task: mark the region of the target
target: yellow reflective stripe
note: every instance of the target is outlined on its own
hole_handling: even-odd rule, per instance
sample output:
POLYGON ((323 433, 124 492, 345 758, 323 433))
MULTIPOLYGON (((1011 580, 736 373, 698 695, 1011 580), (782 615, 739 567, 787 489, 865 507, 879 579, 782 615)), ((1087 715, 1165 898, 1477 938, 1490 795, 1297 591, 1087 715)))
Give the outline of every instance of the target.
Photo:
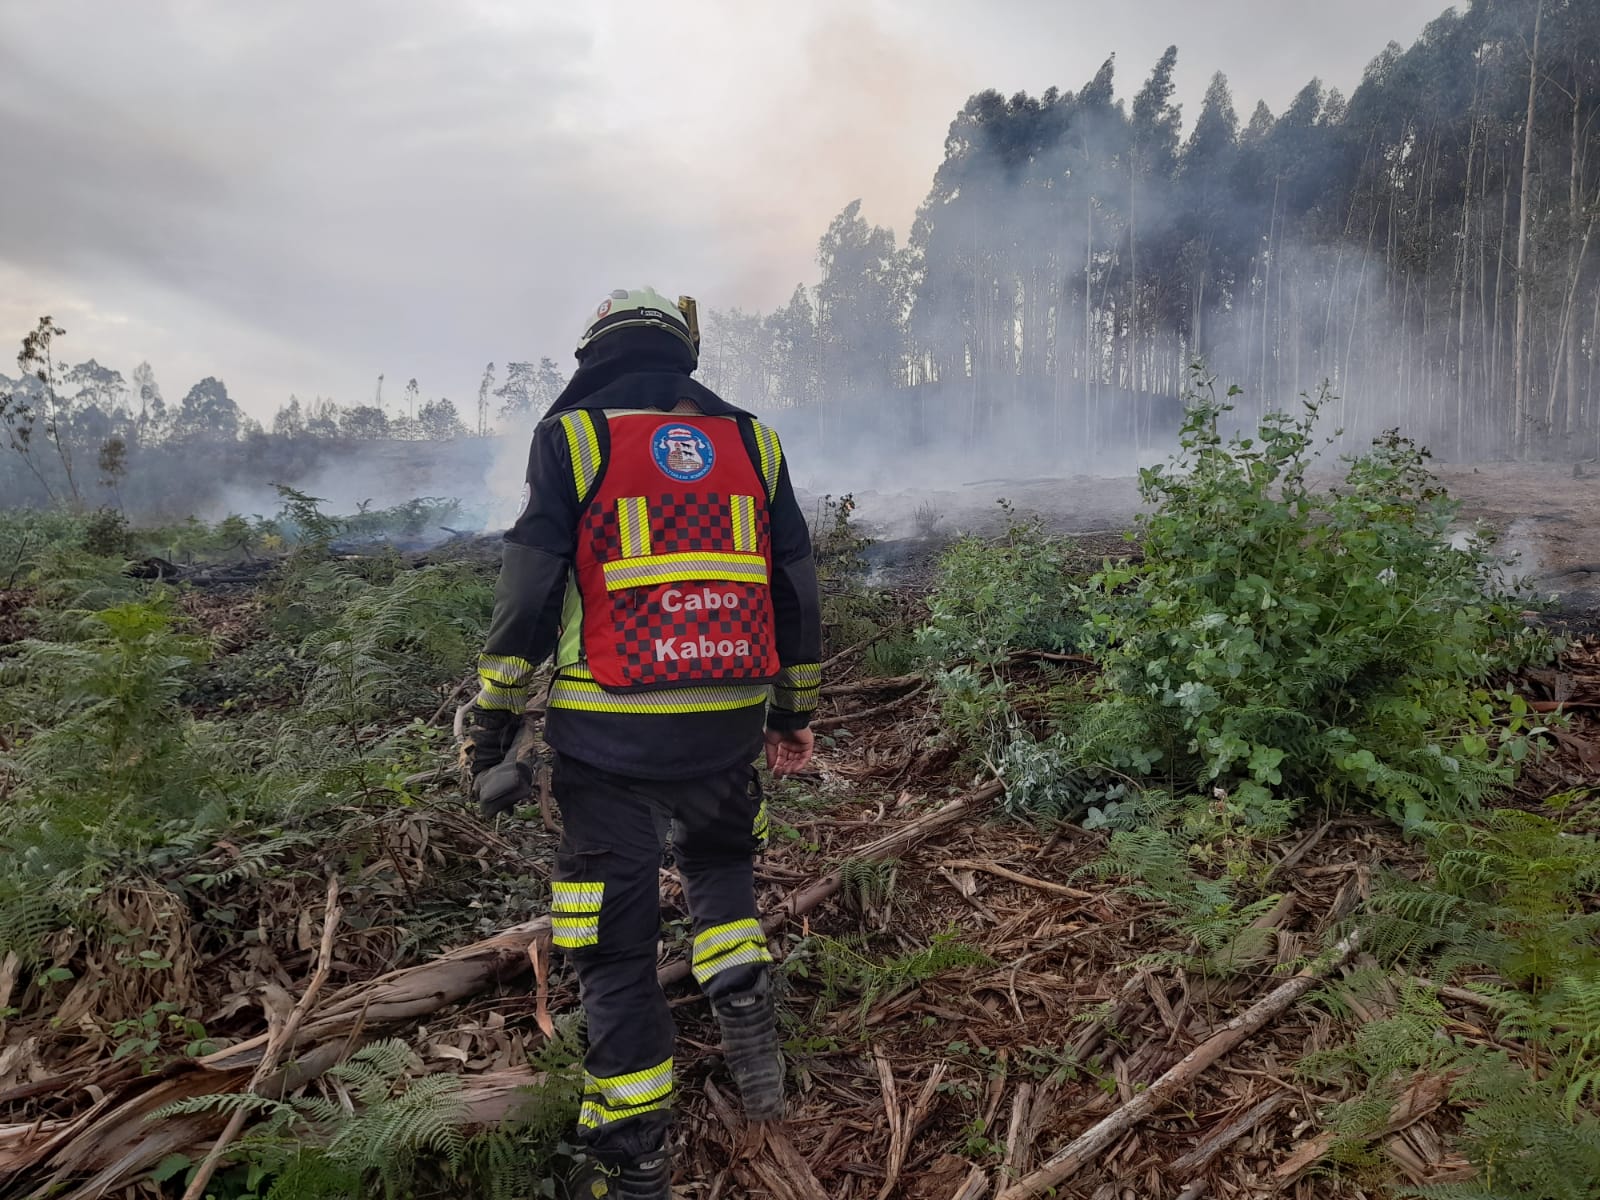
POLYGON ((603 901, 605 882, 588 882, 554 881, 552 885, 553 909, 559 912, 598 912, 603 901))
POLYGON ((702 985, 715 975, 733 966, 748 963, 770 963, 772 959, 759 923, 752 917, 707 928, 698 934, 693 941, 692 965, 694 977, 702 985))
POLYGON ((526 706, 527 681, 533 672, 532 664, 519 657, 481 654, 477 663, 480 680, 480 689, 475 703, 480 708, 495 711, 521 712, 526 706))
POLYGON ((651 545, 648 503, 646 497, 624 497, 617 500, 617 517, 622 553, 625 559, 638 559, 649 555, 651 545))
POLYGON ((794 664, 784 666, 780 673, 780 682, 785 686, 801 689, 820 686, 821 678, 821 666, 817 664, 794 664))
POLYGON ((660 1064, 640 1071, 609 1077, 586 1076, 586 1092, 599 1093, 607 1102, 633 1104, 659 1098, 669 1093, 672 1086, 673 1059, 669 1058, 660 1064))
POLYGON ((661 1064, 641 1071, 610 1077, 586 1076, 584 1098, 579 1117, 580 1126, 592 1129, 669 1106, 673 1089, 673 1060, 669 1058, 661 1064))
POLYGON ((734 551, 754 553, 758 550, 755 497, 734 494, 731 498, 731 511, 734 551))
POLYGON ((753 823, 752 834, 763 846, 768 840, 770 832, 770 826, 766 803, 763 799, 759 806, 753 823))
POLYGON ((798 713, 812 712, 817 707, 821 676, 820 664, 795 664, 782 668, 774 685, 774 701, 777 706, 785 710, 798 713))
POLYGON ((818 705, 819 695, 815 689, 801 690, 774 687, 773 702, 776 708, 795 714, 809 714, 815 711, 818 705))
POLYGON ((764 944, 744 943, 714 958, 694 967, 693 972, 696 979, 702 986, 716 975, 735 966, 747 964, 768 964, 773 961, 769 952, 764 944))
POLYGON ((598 438, 591 414, 583 410, 577 410, 562 415, 560 419, 567 439, 577 496, 580 503, 587 499, 600 469, 600 454, 598 438))
POLYGON ((552 881, 552 943, 562 949, 574 949, 597 944, 605 885, 604 881, 552 881))
POLYGON ((514 713, 524 712, 526 705, 526 692, 507 693, 485 687, 479 690, 474 702, 475 707, 489 711, 500 711, 514 713))
POLYGON ((481 654, 478 659, 478 673, 482 679, 509 686, 517 686, 525 682, 534 669, 529 661, 519 657, 481 654))
POLYGON ((760 422, 752 422, 754 434, 758 450, 760 472, 767 489, 768 499, 774 498, 780 475, 782 460, 781 444, 776 433, 760 422))
POLYGON ((592 712, 656 715, 727 711, 760 705, 767 700, 767 685, 719 684, 632 693, 610 693, 589 678, 578 678, 565 672, 553 682, 548 701, 549 707, 592 712))
POLYGON ((569 572, 566 592, 564 597, 556 655, 557 670, 564 670, 580 662, 583 657, 582 642, 583 604, 574 573, 569 572))
POLYGON ((697 960, 737 943, 752 938, 764 938, 758 922, 754 918, 745 918, 709 927, 695 935, 693 942, 693 958, 697 960))
POLYGON ((582 919, 564 919, 557 917, 552 917, 552 944, 559 949, 579 949, 598 944, 598 915, 592 918, 582 919))
POLYGON ((618 560, 602 564, 607 591, 677 582, 705 581, 732 581, 764 584, 768 582, 768 566, 761 554, 709 551, 689 551, 618 560))

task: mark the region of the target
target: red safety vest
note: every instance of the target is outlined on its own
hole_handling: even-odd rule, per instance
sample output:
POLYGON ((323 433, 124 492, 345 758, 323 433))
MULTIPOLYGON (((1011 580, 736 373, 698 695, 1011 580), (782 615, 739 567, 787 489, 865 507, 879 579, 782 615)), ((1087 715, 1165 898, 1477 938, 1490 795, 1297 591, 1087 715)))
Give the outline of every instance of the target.
POLYGON ((766 485, 744 442, 737 418, 655 412, 608 414, 609 450, 601 479, 580 524, 575 557, 576 580, 583 607, 582 642, 586 664, 595 682, 608 691, 640 691, 700 684, 769 682, 779 674, 771 593, 771 537, 766 485))

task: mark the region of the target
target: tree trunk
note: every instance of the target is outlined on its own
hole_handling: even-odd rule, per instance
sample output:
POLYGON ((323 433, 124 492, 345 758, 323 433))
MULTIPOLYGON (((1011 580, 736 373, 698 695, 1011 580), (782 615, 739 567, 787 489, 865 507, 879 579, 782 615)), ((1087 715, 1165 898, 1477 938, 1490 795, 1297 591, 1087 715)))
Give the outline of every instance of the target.
MULTIPOLYGON (((1477 127, 1475 117, 1469 129, 1468 157, 1463 178, 1463 193, 1458 278, 1455 382, 1456 386, 1456 428, 1455 432, 1456 458, 1458 462, 1465 458, 1466 414, 1466 326, 1472 202, 1472 185, 1477 127)), ((1477 83, 1475 78, 1473 110, 1476 111, 1477 83)))
MULTIPOLYGON (((1583 89, 1575 74, 1574 81, 1570 171, 1569 176, 1569 210, 1571 218, 1571 230, 1575 232, 1583 207, 1583 169, 1584 157, 1580 123, 1583 89)), ((1572 315, 1569 311, 1563 314, 1563 326, 1566 343, 1566 390, 1563 434, 1569 437, 1577 431, 1576 416, 1579 401, 1577 387, 1578 361, 1578 338, 1571 334, 1572 315)), ((1573 295, 1569 300, 1569 308, 1575 301, 1581 270, 1582 251, 1574 252, 1573 295)), ((1589 234, 1586 229, 1585 244, 1589 234)))
POLYGON ((1525 457, 1529 441, 1528 417, 1529 413, 1528 365, 1526 359, 1528 292, 1527 252, 1530 217, 1535 108, 1537 95, 1539 42, 1542 28, 1543 0, 1535 0, 1535 19, 1530 61, 1530 73, 1525 122, 1516 263, 1516 299, 1513 340, 1514 414, 1515 418, 1514 445, 1520 456, 1525 457))

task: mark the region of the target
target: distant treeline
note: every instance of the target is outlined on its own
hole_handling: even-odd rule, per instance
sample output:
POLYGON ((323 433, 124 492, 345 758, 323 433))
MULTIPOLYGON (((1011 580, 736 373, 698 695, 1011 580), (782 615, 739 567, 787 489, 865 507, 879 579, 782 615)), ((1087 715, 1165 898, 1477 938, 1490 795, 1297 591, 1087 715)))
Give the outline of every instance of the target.
POLYGON ((1600 4, 1592 0, 1474 0, 1432 22, 1414 46, 1384 48, 1349 97, 1312 80, 1278 116, 1261 104, 1242 122, 1225 77, 1216 74, 1185 138, 1173 96, 1177 48, 1168 49, 1128 105, 1113 96, 1113 60, 1077 91, 974 95, 951 124, 944 159, 904 247, 850 204, 819 241, 820 281, 772 313, 708 312, 702 360, 708 384, 759 409, 797 408, 824 445, 847 453, 867 422, 915 431, 917 439, 1087 466, 1129 441, 1170 445, 1171 410, 1151 398, 1180 396, 1196 359, 1245 392, 1245 405, 1282 407, 1326 380, 1339 398, 1331 417, 1361 435, 1403 425, 1445 456, 1594 455, 1600 442, 1600 251, 1593 246, 1600 181, 1600 4), (876 420, 886 402, 897 419, 876 420))
POLYGON ((274 484, 309 482, 349 507, 375 495, 387 503, 436 492, 462 496, 470 503, 492 456, 490 411, 503 423, 528 424, 562 389, 566 381, 552 361, 509 363, 498 387, 494 363, 487 365, 481 382, 474 429, 469 430, 452 400, 424 398, 412 378, 394 407, 385 404, 380 376, 372 403, 343 407, 321 396, 305 404, 292 395, 267 426, 245 414, 220 378, 208 377, 193 385, 177 403, 168 403, 149 363, 140 363, 129 377, 92 359, 71 366, 57 360, 65 332, 47 316, 23 340, 17 379, 0 374, 0 451, 0 498, 4 507, 60 503, 79 508, 110 506, 153 518, 240 511, 251 503, 272 503, 274 484))

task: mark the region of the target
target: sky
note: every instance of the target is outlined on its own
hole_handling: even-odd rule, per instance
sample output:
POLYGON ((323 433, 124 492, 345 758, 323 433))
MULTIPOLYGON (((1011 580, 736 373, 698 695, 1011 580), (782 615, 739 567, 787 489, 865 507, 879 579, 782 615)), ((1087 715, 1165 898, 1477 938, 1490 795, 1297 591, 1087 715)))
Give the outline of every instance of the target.
POLYGON ((834 214, 858 197, 868 220, 905 234, 938 166, 949 121, 975 91, 1077 90, 1114 51, 1119 96, 1130 98, 1168 43, 1179 46, 1178 98, 1191 119, 1214 70, 1226 72, 1243 119, 1261 98, 1277 112, 1313 75, 1349 94, 1367 62, 1392 39, 1406 45, 1449 5, 1440 0, 696 0, 651 4, 613 0, 59 0, 0 0, 0 342, 14 344, 46 312, 68 331, 60 352, 122 369, 148 359, 169 401, 207 374, 221 377, 245 410, 263 421, 291 394, 370 404, 381 372, 391 412, 408 378, 470 411, 485 363, 553 356, 566 370, 582 318, 609 289, 647 284, 713 308, 769 309, 815 277, 815 243, 834 214))

